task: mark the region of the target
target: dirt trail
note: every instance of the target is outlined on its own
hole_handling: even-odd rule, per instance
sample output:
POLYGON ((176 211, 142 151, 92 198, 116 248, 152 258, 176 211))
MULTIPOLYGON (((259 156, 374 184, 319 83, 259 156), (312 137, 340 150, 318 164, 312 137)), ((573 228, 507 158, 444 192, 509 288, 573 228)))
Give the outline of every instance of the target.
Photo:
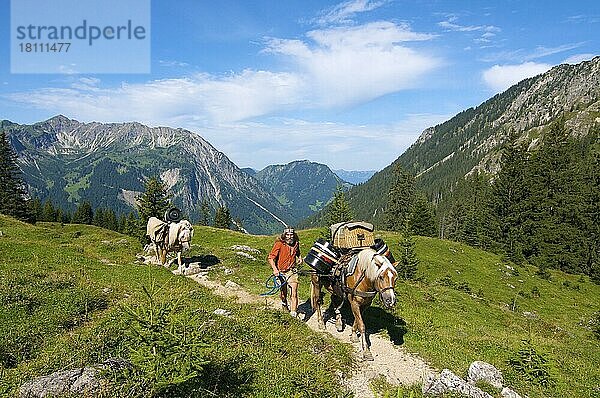
MULTIPOLYGON (((343 332, 337 332, 333 323, 327 323, 325 331, 319 329, 316 320, 316 316, 311 316, 306 323, 313 331, 328 333, 335 338, 354 347, 358 365, 357 369, 351 378, 341 382, 353 391, 356 398, 375 398, 368 386, 370 380, 380 375, 384 376, 389 384, 396 385, 406 385, 421 384, 425 375, 435 372, 421 358, 408 352, 402 347, 395 346, 388 338, 374 334, 370 335, 371 345, 371 351, 374 357, 374 361, 362 361, 360 351, 360 343, 351 343, 350 338, 350 327, 346 327, 343 332)), ((226 287, 201 275, 194 275, 189 277, 202 285, 211 289, 218 295, 235 298, 242 303, 260 303, 270 307, 278 309, 280 306, 278 297, 274 296, 266 298, 251 294, 240 287, 226 287)), ((305 314, 300 314, 302 320, 305 314)))

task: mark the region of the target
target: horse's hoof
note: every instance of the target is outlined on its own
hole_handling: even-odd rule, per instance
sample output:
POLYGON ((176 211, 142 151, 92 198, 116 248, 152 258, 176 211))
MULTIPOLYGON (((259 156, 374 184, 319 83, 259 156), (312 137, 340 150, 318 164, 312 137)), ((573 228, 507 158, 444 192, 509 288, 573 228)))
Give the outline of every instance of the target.
POLYGON ((368 361, 374 361, 374 358, 371 352, 369 351, 365 351, 363 354, 363 360, 368 361))
POLYGON ((320 322, 318 324, 318 328, 321 330, 325 330, 326 328, 325 324, 320 322))
POLYGON ((360 341, 357 335, 353 333, 352 333, 350 337, 350 341, 353 343, 358 343, 360 341))
POLYGON ((338 332, 343 332, 344 326, 343 328, 343 324, 337 324, 336 322, 336 328, 338 332))

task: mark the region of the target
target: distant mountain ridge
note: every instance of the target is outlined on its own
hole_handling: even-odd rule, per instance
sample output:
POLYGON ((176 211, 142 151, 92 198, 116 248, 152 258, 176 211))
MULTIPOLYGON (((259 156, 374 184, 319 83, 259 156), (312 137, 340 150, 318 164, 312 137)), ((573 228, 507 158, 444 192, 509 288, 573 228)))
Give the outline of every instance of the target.
POLYGON ((342 169, 337 169, 332 171, 343 180, 355 185, 365 182, 375 174, 378 170, 365 170, 367 171, 352 170, 350 171, 342 169))
POLYGON ((300 220, 322 209, 332 197, 338 185, 349 187, 350 184, 346 183, 339 177, 326 165, 305 160, 301 160, 282 165, 270 165, 257 172, 255 176, 278 200, 296 220, 300 220))
POLYGON ((416 176, 417 186, 425 191, 436 202, 443 201, 447 193, 451 191, 459 179, 478 171, 494 174, 498 170, 499 150, 511 135, 533 148, 540 143, 549 125, 560 118, 564 118, 565 126, 575 137, 584 137, 590 134, 600 134, 600 56, 591 60, 575 65, 560 65, 543 74, 524 80, 476 107, 465 110, 442 124, 426 129, 413 145, 388 166, 375 174, 369 181, 350 190, 348 196, 358 218, 380 222, 392 176, 393 167, 398 164, 416 176))
POLYGON ((292 224, 295 220, 289 211, 253 177, 240 169, 223 154, 197 134, 187 130, 164 127, 151 128, 139 123, 81 123, 61 115, 39 123, 21 125, 4 120, 0 122, 0 128, 6 132, 12 146, 18 154, 18 163, 21 168, 32 195, 45 199, 50 199, 59 206, 72 209, 82 200, 89 200, 93 207, 109 207, 118 212, 132 211, 136 195, 143 190, 143 179, 155 175, 159 176, 173 194, 173 202, 194 220, 199 218, 201 202, 206 199, 213 209, 220 205, 228 205, 233 217, 240 218, 245 229, 252 233, 273 233, 281 230, 282 225, 278 218, 292 224))

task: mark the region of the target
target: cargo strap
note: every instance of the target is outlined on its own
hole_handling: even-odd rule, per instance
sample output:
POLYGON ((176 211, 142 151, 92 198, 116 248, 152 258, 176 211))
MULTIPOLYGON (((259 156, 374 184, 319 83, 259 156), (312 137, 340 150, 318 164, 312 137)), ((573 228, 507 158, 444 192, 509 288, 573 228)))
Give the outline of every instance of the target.
POLYGON ((376 296, 378 292, 376 291, 364 292, 357 290, 356 290, 359 284, 364 280, 367 271, 363 271, 360 277, 353 287, 351 289, 346 286, 343 287, 343 290, 347 293, 357 296, 365 298, 368 298, 376 296))

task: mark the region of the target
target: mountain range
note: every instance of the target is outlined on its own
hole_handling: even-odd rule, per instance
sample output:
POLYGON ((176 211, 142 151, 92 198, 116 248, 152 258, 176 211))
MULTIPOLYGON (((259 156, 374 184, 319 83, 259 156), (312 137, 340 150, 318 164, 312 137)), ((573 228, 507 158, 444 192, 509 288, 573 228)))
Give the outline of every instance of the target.
POLYGON ((327 166, 322 164, 301 160, 282 165, 272 165, 256 172, 255 176, 278 200, 290 213, 295 220, 301 220, 322 209, 332 197, 338 185, 348 189, 353 185, 345 182, 327 166))
POLYGON ((393 169, 398 164, 415 176, 417 187, 425 191, 431 200, 438 204, 443 203, 455 187, 459 180, 479 171, 493 175, 498 171, 501 147, 510 140, 527 144, 530 150, 534 150, 543 140, 546 132, 551 124, 560 119, 564 121, 565 127, 575 138, 586 138, 586 143, 598 142, 600 134, 600 56, 576 65, 562 64, 543 74, 524 80, 476 107, 465 110, 443 123, 425 130, 415 142, 391 164, 377 173, 367 182, 351 189, 348 194, 349 200, 358 218, 380 223, 386 201, 387 193, 393 178, 393 169))
MULTIPOLYGON (((243 226, 249 233, 272 233, 280 231, 283 224, 295 225, 304 218, 324 208, 338 185, 350 188, 351 183, 360 182, 372 172, 331 171, 327 166, 307 161, 297 161, 284 165, 272 165, 261 170, 241 169, 199 135, 188 130, 165 127, 150 127, 137 123, 82 123, 60 115, 32 125, 21 125, 5 120, 0 122, 18 156, 18 161, 31 194, 43 200, 49 199, 66 210, 72 210, 83 200, 90 201, 93 207, 109 207, 118 212, 133 211, 136 196, 142 191, 144 179, 158 175, 173 195, 173 203, 182 208, 193 221, 199 218, 201 201, 206 200, 213 210, 222 205, 229 206, 233 217, 241 220, 243 226)), ((369 180, 351 188, 347 196, 357 218, 379 223, 382 214, 394 167, 398 164, 416 176, 416 184, 436 203, 443 202, 459 180, 470 174, 480 171, 493 174, 498 171, 500 149, 509 139, 527 143, 532 150, 541 142, 549 125, 560 118, 573 136, 580 137, 598 137, 600 118, 600 56, 576 65, 560 65, 543 74, 524 80, 476 107, 465 110, 442 124, 426 129, 412 146, 387 167, 373 175, 369 180)))
POLYGON ((18 161, 31 195, 51 202, 66 210, 72 210, 83 200, 89 201, 94 208, 107 207, 124 214, 134 209, 136 196, 143 191, 144 180, 151 176, 159 176, 172 195, 174 204, 178 206, 193 220, 199 219, 201 202, 206 200, 213 211, 220 205, 229 206, 233 219, 239 219, 247 232, 261 234, 278 232, 284 224, 292 225, 323 207, 330 199, 338 184, 349 186, 324 165, 307 161, 298 161, 285 165, 270 166, 258 172, 251 169, 241 169, 199 135, 188 130, 163 127, 152 128, 138 123, 82 123, 60 115, 48 120, 30 125, 21 125, 5 120, 0 122, 0 129, 5 131, 18 156, 18 161))
POLYGON ((364 170, 366 171, 352 170, 336 169, 332 171, 339 177, 343 180, 352 184, 357 185, 367 181, 378 171, 376 170, 364 170))

